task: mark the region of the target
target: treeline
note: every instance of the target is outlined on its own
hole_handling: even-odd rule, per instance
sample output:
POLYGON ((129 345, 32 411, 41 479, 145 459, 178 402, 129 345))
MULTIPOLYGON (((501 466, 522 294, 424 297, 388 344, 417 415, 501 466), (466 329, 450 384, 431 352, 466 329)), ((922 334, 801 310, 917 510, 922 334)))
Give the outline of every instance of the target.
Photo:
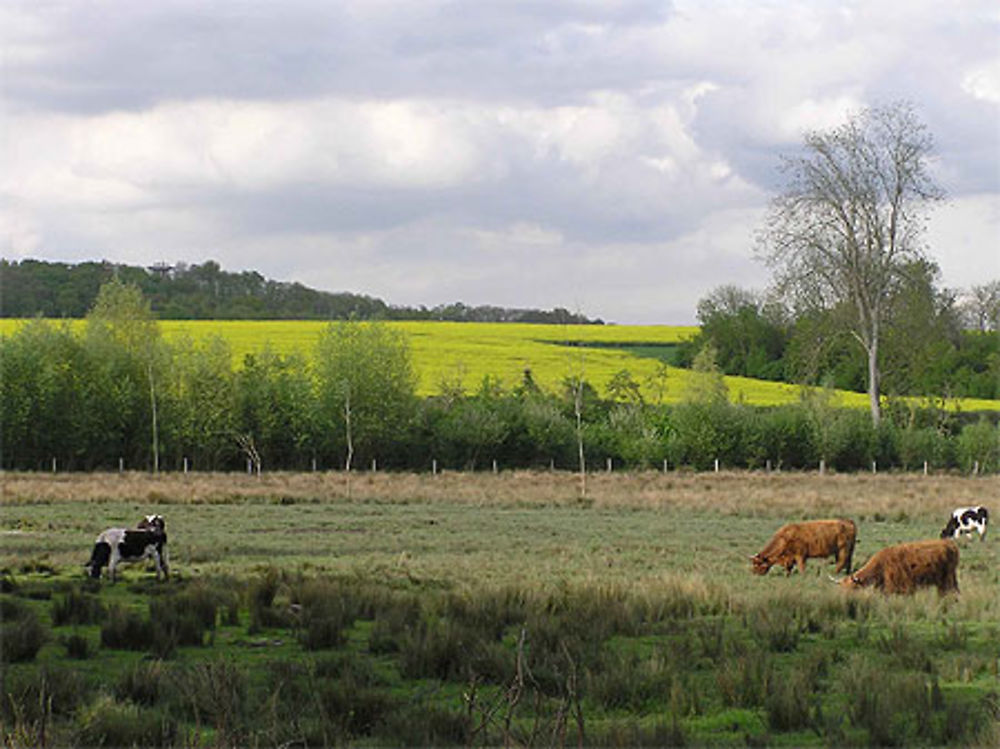
MULTIPOLYGON (((886 318, 879 352, 881 392, 897 396, 941 395, 957 398, 1000 399, 1000 281, 974 287, 964 294, 935 288, 933 281, 937 271, 931 263, 915 263, 910 266, 905 282, 887 302, 890 312, 886 318)), ((699 334, 679 347, 676 364, 689 367, 700 350, 710 345, 723 373, 760 379, 819 385, 860 392, 866 389, 868 370, 867 356, 844 322, 851 311, 837 308, 827 312, 797 312, 769 296, 731 286, 716 289, 698 304, 699 334)))
POLYGON ((256 271, 226 272, 214 261, 190 265, 139 267, 100 262, 70 264, 28 260, 17 262, 0 260, 0 318, 82 318, 90 310, 101 286, 114 278, 137 286, 150 301, 152 310, 162 319, 211 319, 438 320, 464 322, 510 322, 572 324, 598 324, 602 322, 558 308, 549 311, 480 306, 471 307, 461 303, 428 307, 392 306, 377 298, 350 293, 334 293, 319 291, 300 284, 269 280, 256 271))
POLYGON ((52 470, 116 469, 223 470, 296 470, 382 467, 401 470, 472 469, 543 467, 578 470, 581 450, 590 470, 603 470, 608 462, 624 468, 713 467, 815 469, 821 461, 837 471, 922 468, 996 471, 1000 465, 1000 438, 995 415, 959 414, 941 407, 916 408, 904 401, 892 402, 877 428, 865 411, 837 408, 823 390, 793 405, 765 408, 729 403, 722 376, 702 359, 681 403, 671 404, 645 402, 628 372, 618 372, 603 399, 589 383, 571 377, 558 392, 545 392, 534 383, 529 370, 514 388, 487 378, 469 388, 458 380, 441 382, 437 396, 418 400, 406 339, 384 324, 354 321, 331 323, 319 337, 311 356, 282 355, 264 348, 234 367, 230 350, 222 339, 165 343, 138 287, 114 282, 103 287, 82 335, 73 334, 67 326, 35 320, 0 342, 0 431, 3 435, 3 469, 52 470))

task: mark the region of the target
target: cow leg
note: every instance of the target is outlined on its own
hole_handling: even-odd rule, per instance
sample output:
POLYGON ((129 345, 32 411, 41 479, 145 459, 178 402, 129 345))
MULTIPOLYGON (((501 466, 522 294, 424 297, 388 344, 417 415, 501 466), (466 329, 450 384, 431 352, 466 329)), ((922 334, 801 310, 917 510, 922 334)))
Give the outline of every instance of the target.
POLYGON ((799 573, 802 574, 805 572, 806 560, 804 556, 799 556, 796 560, 798 567, 799 573))

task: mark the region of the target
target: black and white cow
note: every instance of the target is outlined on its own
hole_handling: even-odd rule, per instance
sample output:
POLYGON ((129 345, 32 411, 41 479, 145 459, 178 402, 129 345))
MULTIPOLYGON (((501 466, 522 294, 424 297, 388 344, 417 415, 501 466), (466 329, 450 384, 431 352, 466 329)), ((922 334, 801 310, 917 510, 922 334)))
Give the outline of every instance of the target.
POLYGON ((984 538, 989 520, 989 514, 986 508, 982 506, 958 508, 954 510, 947 524, 941 533, 941 538, 957 538, 964 534, 970 534, 974 531, 979 532, 980 542, 984 538))
POLYGON ((157 580, 162 573, 165 580, 169 574, 166 549, 167 540, 164 518, 159 515, 149 515, 142 519, 135 529, 111 528, 104 531, 97 537, 91 557, 86 566, 91 577, 96 579, 100 577, 102 567, 108 566, 110 580, 114 582, 116 578, 116 568, 121 563, 132 563, 152 558, 156 565, 157 580))

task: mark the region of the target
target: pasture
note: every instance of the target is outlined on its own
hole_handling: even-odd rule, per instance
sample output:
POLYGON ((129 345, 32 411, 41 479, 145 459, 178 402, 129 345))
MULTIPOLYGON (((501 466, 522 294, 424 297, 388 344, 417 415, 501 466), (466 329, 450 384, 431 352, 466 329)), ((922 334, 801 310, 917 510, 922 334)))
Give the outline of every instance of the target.
POLYGON ((954 505, 989 504, 1000 492, 998 477, 739 473, 593 474, 582 502, 575 475, 555 472, 448 474, 343 473, 239 475, 5 474, 0 542, 5 611, 35 616, 45 639, 33 658, 5 665, 3 731, 7 745, 37 745, 40 728, 53 742, 209 745, 332 744, 711 745, 996 744, 1000 734, 1000 553, 997 529, 962 547, 958 596, 941 599, 931 590, 901 598, 843 593, 827 580, 832 563, 810 559, 805 575, 753 577, 748 560, 784 521, 847 515, 859 524, 855 568, 885 544, 937 536, 954 505), (99 530, 154 512, 166 517, 173 580, 159 585, 147 569, 124 567, 118 586, 86 584, 81 567, 99 530), (75 684, 72 696, 61 691, 58 683, 75 684))

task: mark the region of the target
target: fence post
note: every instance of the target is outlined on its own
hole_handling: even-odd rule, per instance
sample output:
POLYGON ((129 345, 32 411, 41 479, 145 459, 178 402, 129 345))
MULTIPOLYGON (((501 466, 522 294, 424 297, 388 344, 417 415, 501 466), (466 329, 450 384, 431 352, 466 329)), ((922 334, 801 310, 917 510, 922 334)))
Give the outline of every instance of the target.
POLYGON ((973 475, 978 475, 979 473, 979 461, 977 460, 975 461, 974 462, 973 471, 973 475))
POLYGON ((432 459, 432 475, 437 475, 437 463, 436 459, 432 459))
POLYGON ((826 474, 825 473, 825 459, 821 459, 820 462, 819 467, 819 471, 820 475, 826 474))
POLYGON ((606 463, 606 469, 608 473, 612 472, 613 463, 613 459, 610 457, 608 457, 606 463))
POLYGON ((872 463, 872 473, 875 474, 877 473, 877 461, 873 460, 872 463))
POLYGON ((252 463, 250 459, 248 457, 247 462, 247 473, 248 475, 252 475, 252 463))
POLYGON ((923 473, 926 477, 928 474, 928 461, 925 460, 923 463, 923 473))
POLYGON ((498 467, 497 460, 493 458, 492 465, 492 470, 494 474, 498 474, 498 467))
POLYGON ((769 473, 771 472, 772 468, 771 460, 767 458, 766 463, 766 472, 769 473))
POLYGON ((663 472, 666 473, 668 472, 668 459, 664 459, 663 462, 663 472))
POLYGON ((314 456, 311 461, 312 471, 314 474, 317 470, 317 460, 314 456))
POLYGON ((183 473, 187 475, 189 468, 189 464, 187 456, 183 457, 183 473))
POLYGON ((714 472, 718 473, 720 469, 720 462, 718 458, 717 457, 714 461, 714 472))
POLYGON ((371 469, 373 473, 377 473, 377 459, 373 458, 371 466, 372 465, 371 469))
POLYGON ((52 459, 52 473, 56 473, 57 471, 57 460, 55 456, 53 456, 52 459))
POLYGON ((123 457, 119 457, 119 473, 123 473, 124 471, 124 461, 123 457))

